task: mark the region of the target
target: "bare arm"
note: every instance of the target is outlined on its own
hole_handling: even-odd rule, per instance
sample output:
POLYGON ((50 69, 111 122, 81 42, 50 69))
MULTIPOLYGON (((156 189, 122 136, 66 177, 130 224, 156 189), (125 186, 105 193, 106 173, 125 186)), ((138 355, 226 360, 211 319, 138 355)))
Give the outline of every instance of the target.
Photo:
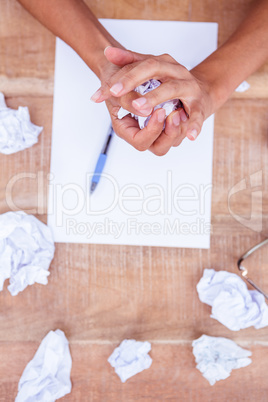
MULTIPOLYGON (((62 39, 76 51, 89 67, 100 79, 102 84, 108 81, 113 74, 121 68, 108 61, 104 54, 104 49, 108 46, 122 47, 105 29, 82 0, 18 0, 28 11, 53 33, 62 39)), ((117 134, 133 145, 139 148, 143 147, 144 138, 148 138, 151 143, 161 134, 163 127, 165 116, 162 111, 156 111, 152 118, 149 126, 143 130, 140 130, 136 121, 130 117, 126 117, 123 122, 117 119, 117 113, 121 105, 134 112, 134 108, 131 105, 131 101, 139 96, 136 92, 132 92, 119 99, 112 97, 106 102, 107 107, 110 114, 113 126, 117 134)))
POLYGON ((123 50, 122 46, 106 31, 82 0, 18 0, 27 10, 56 35, 60 37, 75 50, 102 81, 102 85, 99 91, 93 96, 94 101, 100 102, 105 100, 111 116, 114 128, 118 135, 122 137, 136 148, 142 150, 149 149, 157 155, 164 155, 171 146, 178 146, 186 136, 191 140, 195 140, 201 130, 204 120, 218 109, 230 96, 236 87, 267 60, 268 54, 268 0, 257 0, 253 3, 251 11, 244 21, 227 42, 190 72, 170 57, 160 56, 144 55, 123 50), (163 127, 165 117, 160 109, 154 112, 148 126, 140 131, 136 122, 128 116, 118 121, 117 114, 120 106, 138 115, 147 116, 152 113, 154 106, 167 100, 176 98, 181 99, 190 118, 187 118, 183 110, 174 111, 166 120, 164 132, 163 127), (138 104, 137 99, 138 95, 132 92, 135 87, 153 77, 165 78, 161 86, 144 96, 146 103, 138 104), (108 46, 113 46, 107 49, 105 59, 103 50, 108 46))
POLYGON ((256 0, 252 5, 247 16, 242 23, 230 38, 218 49, 213 54, 191 71, 200 79, 204 79, 209 87, 213 103, 213 112, 225 102, 240 83, 264 64, 268 57, 268 0, 256 0))
POLYGON ((181 99, 190 118, 181 115, 182 111, 173 112, 167 119, 165 130, 156 140, 153 144, 147 144, 148 148, 158 155, 163 155, 173 146, 178 146, 186 136, 191 140, 195 140, 200 133, 204 120, 216 111, 227 100, 238 85, 252 73, 258 69, 268 58, 268 0, 256 0, 246 18, 229 40, 195 68, 189 71, 170 56, 166 55, 157 56, 145 55, 111 47, 106 50, 106 57, 113 63, 123 67, 103 86, 99 90, 93 98, 97 103, 109 99, 111 95, 115 97, 122 97, 137 86, 151 78, 162 80, 162 85, 143 96, 143 100, 133 100, 132 105, 138 114, 146 110, 152 111, 155 106, 170 99, 181 99))
POLYGON ((29 12, 54 34, 63 40, 74 49, 99 78, 106 67, 108 63, 103 52, 107 46, 115 46, 120 48, 121 46, 105 29, 87 6, 82 0, 18 0, 29 12))

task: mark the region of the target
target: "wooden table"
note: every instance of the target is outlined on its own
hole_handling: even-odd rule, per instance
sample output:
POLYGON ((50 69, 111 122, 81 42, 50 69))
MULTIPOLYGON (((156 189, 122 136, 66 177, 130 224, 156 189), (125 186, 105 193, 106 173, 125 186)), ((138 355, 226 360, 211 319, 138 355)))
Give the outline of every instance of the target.
MULTIPOLYGON (((159 400, 180 401, 268 401, 268 329, 256 330, 252 328, 234 333, 210 317, 210 307, 199 302, 195 287, 205 267, 237 272, 236 261, 240 254, 268 235, 268 156, 267 139, 268 117, 268 63, 247 80, 252 86, 246 93, 237 93, 216 113, 214 151, 211 249, 207 250, 67 244, 57 244, 48 286, 34 285, 13 298, 5 288, 0 294, 0 402, 14 401, 21 372, 34 354, 44 336, 52 329, 62 328, 69 340, 73 360, 72 375, 73 391, 63 401, 155 401, 159 400), (233 371, 230 378, 211 387, 195 367, 191 341, 204 333, 215 336, 227 336, 253 352, 253 363, 247 368, 233 371), (150 369, 122 384, 106 360, 123 338, 151 341, 153 363, 150 369), (249 229, 234 218, 228 208, 228 194, 235 184, 245 179, 246 189, 232 196, 231 211, 249 219, 251 211, 251 191, 262 197, 262 211, 259 205, 249 229), (259 171, 257 187, 250 189, 250 176, 259 171), (262 217, 262 228, 253 228, 255 222, 260 222, 262 217)), ((49 171, 52 117, 55 38, 26 12, 15 0, 0 0, 0 90, 5 93, 8 106, 16 108, 20 105, 28 105, 33 123, 45 126, 37 145, 11 156, 0 155, 0 213, 15 208, 36 214, 42 221, 46 222, 47 175, 49 171), (11 187, 13 206, 9 204, 11 187)), ((206 21, 219 22, 219 45, 231 34, 247 11, 250 1, 232 0, 219 1, 205 0, 137 0, 133 2, 125 0, 88 1, 98 17, 167 20, 206 21)), ((259 252, 252 265, 254 279, 268 292, 268 249, 259 252)))

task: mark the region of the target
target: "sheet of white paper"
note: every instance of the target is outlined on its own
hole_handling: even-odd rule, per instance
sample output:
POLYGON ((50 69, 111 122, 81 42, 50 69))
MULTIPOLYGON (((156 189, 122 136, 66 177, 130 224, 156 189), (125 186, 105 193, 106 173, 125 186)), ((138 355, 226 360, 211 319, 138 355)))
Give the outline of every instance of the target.
POLYGON ((197 289, 200 301, 212 306, 212 313, 211 317, 217 320, 231 330, 236 331, 253 326, 257 329, 268 326, 268 307, 262 294, 255 290, 248 290, 246 283, 236 274, 225 271, 215 271, 212 269, 205 269, 202 277, 197 285, 197 289))
POLYGON ((38 140, 38 135, 42 132, 43 128, 35 125, 30 121, 30 116, 29 112, 28 107, 24 107, 20 106, 17 110, 12 109, 7 107, 5 101, 4 94, 0 92, 0 152, 4 154, 11 154, 25 149, 30 147, 35 144, 38 140))
MULTIPOLYGON (((52 178, 50 183, 48 224, 53 229, 55 242, 63 242, 140 245, 179 247, 208 248, 210 243, 210 228, 213 138, 213 116, 206 121, 201 134, 195 143, 185 139, 180 147, 171 149, 165 157, 158 157, 149 152, 139 152, 115 135, 112 141, 103 176, 93 195, 89 194, 90 182, 97 160, 105 141, 110 120, 105 104, 95 104, 89 100, 91 95, 99 86, 99 81, 72 49, 58 39, 56 49, 56 60, 51 167, 52 178)), ((168 52, 184 66, 195 66, 217 48, 217 23, 197 23, 156 21, 100 20, 108 31, 126 47, 139 52, 157 54, 168 52), (150 35, 143 34, 150 31, 150 35)))
POLYGON ((19 381, 18 392, 15 402, 54 402, 65 395, 71 392, 72 385, 71 383, 70 376, 72 364, 68 341, 63 331, 59 330, 54 331, 50 331, 42 341, 34 357, 27 365, 19 381))
POLYGON ((208 381, 209 381, 210 385, 214 385, 217 381, 225 379, 229 377, 232 370, 248 366, 251 362, 250 355, 251 357, 251 352, 240 347, 233 341, 229 339, 221 337, 214 337, 203 335, 201 337, 193 341, 192 345, 193 347, 193 352, 197 364, 197 368, 208 381))
POLYGON ((148 354, 151 349, 151 345, 148 341, 142 342, 131 339, 122 341, 118 348, 117 347, 109 358, 108 361, 115 370, 116 373, 120 378, 123 383, 128 379, 133 376, 150 367, 152 363, 152 358, 148 354))
POLYGON ((55 246, 50 228, 32 215, 28 215, 22 211, 16 212, 8 212, 0 215, 0 292, 3 288, 3 284, 6 279, 10 278, 10 284, 8 288, 13 297, 23 290, 28 286, 37 283, 45 285, 49 282, 47 278, 50 274, 48 270, 54 255, 55 246))

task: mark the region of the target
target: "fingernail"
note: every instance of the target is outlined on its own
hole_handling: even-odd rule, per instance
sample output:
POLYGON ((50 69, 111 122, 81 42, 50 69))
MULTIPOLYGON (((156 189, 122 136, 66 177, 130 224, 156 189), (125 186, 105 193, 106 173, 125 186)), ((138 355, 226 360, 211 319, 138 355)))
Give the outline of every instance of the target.
POLYGON ((183 109, 180 113, 180 117, 183 122, 187 121, 187 117, 183 109))
POLYGON ((195 140, 196 139, 198 134, 196 129, 194 129, 190 131, 189 130, 188 135, 193 138, 190 139, 195 140))
POLYGON ((165 120, 166 114, 165 110, 163 109, 161 109, 157 114, 157 118, 159 122, 163 122, 165 120))
POLYGON ((123 89, 123 87, 122 82, 121 84, 120 82, 115 84, 110 88, 110 92, 115 95, 118 95, 123 89))
POLYGON ((95 102, 101 97, 102 93, 102 92, 100 89, 98 90, 92 95, 90 99, 94 102, 95 102))
POLYGON ((147 101, 146 98, 142 97, 140 98, 139 98, 135 100, 132 102, 134 107, 139 109, 140 108, 145 105, 147 101))
POLYGON ((179 126, 180 122, 180 115, 178 112, 174 114, 172 118, 172 121, 175 126, 179 126))
POLYGON ((110 46, 107 46, 104 50, 104 55, 106 51, 106 50, 111 47, 113 46, 108 45, 110 46))

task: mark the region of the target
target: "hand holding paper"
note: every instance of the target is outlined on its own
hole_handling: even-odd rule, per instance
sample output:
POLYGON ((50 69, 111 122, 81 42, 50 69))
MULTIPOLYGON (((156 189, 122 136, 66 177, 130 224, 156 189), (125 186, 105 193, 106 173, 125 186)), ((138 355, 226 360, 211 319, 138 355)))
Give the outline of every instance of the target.
MULTIPOLYGON (((191 117, 188 119, 184 109, 174 110, 166 120, 165 125, 161 124, 161 132, 155 121, 148 128, 148 134, 153 131, 153 135, 144 139, 142 149, 135 144, 135 137, 132 139, 127 139, 123 131, 122 136, 115 126, 115 131, 137 149, 141 150, 148 149, 157 155, 165 155, 172 146, 178 146, 187 134, 190 139, 194 140, 201 130, 204 119, 213 113, 210 111, 201 110, 201 113, 197 113, 201 104, 207 107, 212 103, 208 100, 207 102, 200 102, 199 98, 208 94, 208 91, 200 92, 197 101, 195 95, 194 80, 190 72, 169 55, 156 56, 150 55, 145 55, 116 48, 108 47, 105 51, 105 55, 109 61, 123 67, 99 88, 92 98, 96 102, 100 102, 109 99, 113 96, 120 99, 126 95, 131 93, 134 89, 141 93, 138 89, 141 85, 155 77, 163 83, 151 91, 145 92, 144 96, 135 99, 124 108, 131 112, 134 107, 136 115, 143 116, 155 116, 155 107, 163 106, 164 102, 181 99, 188 115, 191 111, 191 117), (191 78, 192 83, 184 88, 180 83, 186 81, 186 74, 191 78), (171 80, 166 80, 168 75, 171 80)), ((162 117, 160 108, 158 116, 162 117)), ((166 113, 162 113, 165 121, 166 113)))
MULTIPOLYGON (((178 98, 182 100, 190 119, 183 122, 182 116, 176 112, 166 122, 165 135, 161 135, 163 127, 164 116, 162 111, 155 112, 155 119, 151 123, 152 127, 141 134, 136 122, 128 116, 120 123, 116 117, 120 105, 131 112, 134 112, 122 102, 118 85, 123 84, 117 78, 114 82, 113 97, 107 101, 107 106, 113 122, 114 129, 118 135, 140 150, 149 149, 158 155, 163 155, 173 146, 178 146, 185 136, 194 140, 200 132, 204 120, 224 103, 241 82, 260 67, 266 60, 268 56, 268 26, 267 22, 268 10, 267 0, 259 0, 237 30, 225 44, 199 64, 190 72, 179 64, 168 55, 157 57, 127 52, 123 54, 123 50, 119 49, 119 55, 114 54, 114 49, 123 47, 100 23, 84 2, 70 0, 67 4, 63 1, 44 0, 19 0, 35 17, 56 35, 60 37, 76 51, 85 62, 88 67, 100 78, 109 66, 102 51, 108 46, 114 46, 113 50, 106 51, 108 60, 121 67, 125 66, 124 73, 137 67, 130 63, 138 62, 136 73, 137 77, 124 76, 131 83, 130 88, 125 93, 132 91, 135 87, 152 78, 159 79, 165 84, 159 88, 157 99, 152 98, 155 94, 148 95, 147 102, 137 109, 142 116, 150 116, 153 103, 159 104, 167 100, 178 98), (136 143, 136 137, 143 137, 143 133, 150 136, 150 143, 140 140, 136 143), (148 66, 143 70, 148 74, 143 80, 140 67, 148 66), (153 76, 153 71, 161 75, 153 76), (119 101, 115 101, 115 97, 119 97, 119 101), (142 107, 146 114, 141 113, 142 107), (178 87, 178 82, 183 85, 178 87), (179 87, 180 93, 176 93, 179 87), (136 83, 131 82, 133 78, 136 83), (77 34, 73 35, 74 30, 77 34)), ((187 41, 187 37, 177 39, 175 46, 181 49, 187 41)), ((148 35, 141 34, 136 31, 134 37, 134 41, 140 37, 143 41, 148 35)), ((143 32, 149 33, 153 38, 152 42, 157 42, 153 33, 149 29, 143 32)), ((165 48, 164 52, 168 52, 169 43, 165 43, 165 48)), ((194 48, 188 48, 187 52, 192 53, 194 48)), ((98 99, 97 93, 94 100, 98 99)), ((176 42, 172 37, 172 43, 176 42)))
MULTIPOLYGON (((180 108, 181 112, 185 114, 182 103, 179 99, 172 99, 174 100, 169 100, 160 104, 155 106, 153 110, 154 111, 158 109, 163 109, 165 112, 165 117, 169 116, 172 112, 180 108)), ((136 87, 134 91, 142 95, 146 95, 147 93, 156 89, 161 85, 160 81, 154 79, 150 79, 150 80, 136 87)), ((141 129, 147 126, 150 119, 152 115, 146 116, 140 116, 136 114, 137 112, 131 114, 138 122, 141 129)), ((121 107, 118 113, 118 118, 121 119, 126 116, 131 112, 121 107)), ((138 101, 143 98, 137 98, 134 102, 140 102, 138 101)), ((164 127, 165 130, 165 124, 164 127)), ((186 115, 185 116, 187 119, 186 115)))

